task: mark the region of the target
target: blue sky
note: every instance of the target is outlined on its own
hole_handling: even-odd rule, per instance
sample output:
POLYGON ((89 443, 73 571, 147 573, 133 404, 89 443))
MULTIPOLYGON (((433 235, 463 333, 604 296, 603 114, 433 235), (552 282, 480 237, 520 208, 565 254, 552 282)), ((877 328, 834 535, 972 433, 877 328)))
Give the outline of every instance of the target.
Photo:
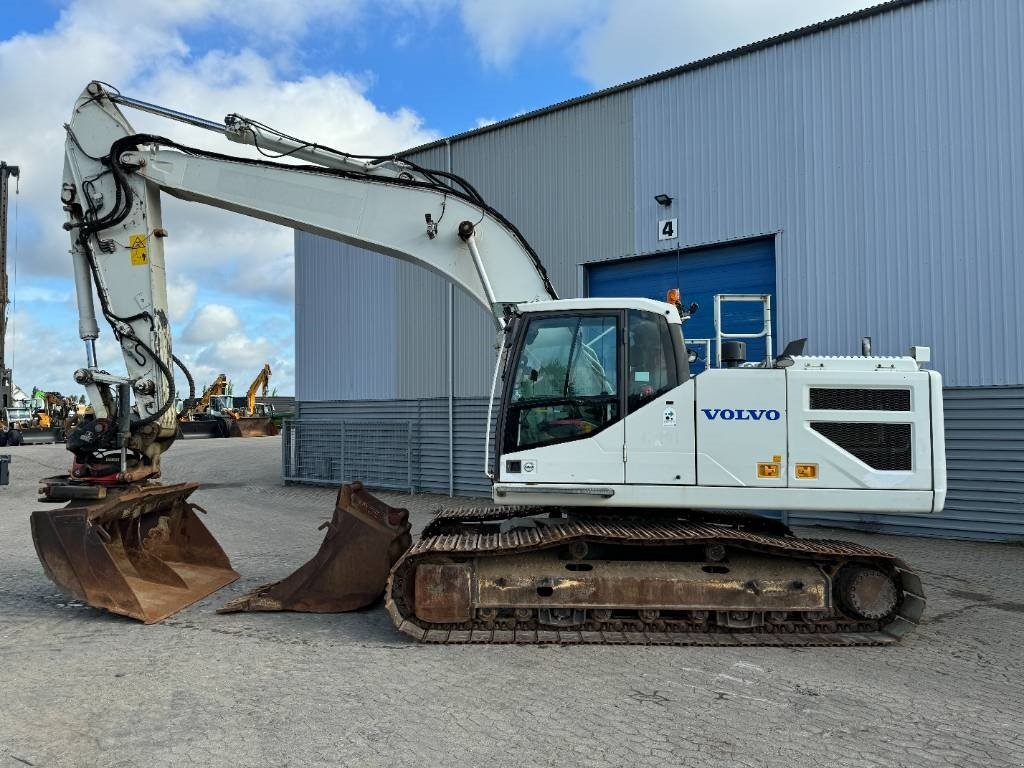
MULTIPOLYGON (((59 202, 64 122, 79 91, 92 78, 107 80, 128 94, 217 120, 231 110, 255 117, 291 133, 353 151, 386 153, 466 130, 866 6, 864 0, 626 0, 306 0, 300 3, 275 0, 37 0, 6 3, 0 24, 0 158, 22 167, 20 194, 11 199, 10 271, 16 304, 9 313, 8 358, 19 386, 72 391, 71 372, 83 363, 59 202)), ((292 234, 279 227, 172 200, 166 207, 168 277, 176 348, 202 383, 224 370, 242 390, 267 359, 275 370, 273 385, 282 394, 294 391, 292 234)), ((213 138, 129 112, 134 126, 224 150, 213 138)), ((100 346, 101 363, 118 370, 121 357, 105 331, 100 346)))

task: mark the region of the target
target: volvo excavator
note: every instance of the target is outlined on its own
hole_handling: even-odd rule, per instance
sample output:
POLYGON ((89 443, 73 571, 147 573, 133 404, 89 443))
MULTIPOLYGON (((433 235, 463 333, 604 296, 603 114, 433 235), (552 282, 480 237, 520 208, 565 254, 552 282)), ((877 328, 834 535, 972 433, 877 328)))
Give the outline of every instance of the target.
POLYGON ((161 458, 176 439, 172 343, 167 310, 162 194, 212 206, 331 238, 426 267, 454 283, 492 313, 499 343, 488 422, 496 421, 493 458, 484 462, 492 483, 492 505, 441 509, 413 543, 406 510, 390 507, 357 483, 342 486, 321 550, 290 577, 237 598, 221 610, 350 611, 381 597, 398 630, 422 642, 503 642, 826 645, 889 644, 914 628, 926 605, 920 577, 898 557, 859 543, 801 538, 760 510, 814 511, 816 515, 893 512, 930 515, 942 510, 946 491, 941 376, 925 367, 927 347, 900 357, 803 356, 798 345, 762 363, 690 374, 684 329, 691 311, 680 302, 635 297, 559 299, 540 259, 521 233, 464 178, 398 157, 358 156, 293 137, 235 113, 218 123, 131 98, 95 81, 77 99, 67 133, 62 201, 67 217, 86 364, 74 374, 93 402, 97 418, 70 436, 71 474, 41 481, 41 498, 67 506, 32 513, 36 549, 51 579, 83 601, 152 623, 237 579, 227 556, 196 516, 195 483, 160 484, 161 458), (209 130, 260 152, 254 159, 200 149, 161 135, 136 133, 119 108, 133 108, 209 130), (126 374, 110 374, 96 357, 97 318, 92 291, 123 352, 126 374))

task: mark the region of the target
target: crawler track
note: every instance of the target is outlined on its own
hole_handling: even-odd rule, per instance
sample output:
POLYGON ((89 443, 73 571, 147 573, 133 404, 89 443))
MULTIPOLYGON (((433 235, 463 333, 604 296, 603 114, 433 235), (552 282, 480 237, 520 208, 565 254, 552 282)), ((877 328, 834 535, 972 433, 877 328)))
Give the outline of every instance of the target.
POLYGON ((796 538, 782 524, 742 512, 724 517, 701 513, 683 516, 633 517, 595 513, 555 520, 545 519, 552 509, 532 507, 484 507, 443 510, 427 525, 420 539, 393 568, 387 590, 387 608, 400 631, 425 643, 497 643, 632 644, 731 646, 858 646, 892 644, 914 629, 926 602, 919 577, 903 562, 889 553, 851 542, 796 538), (416 616, 412 603, 416 568, 419 564, 462 562, 562 548, 581 541, 593 545, 637 545, 645 548, 721 544, 736 552, 784 557, 836 569, 850 563, 876 566, 894 574, 900 592, 894 614, 880 621, 858 620, 845 615, 837 608, 813 621, 784 621, 743 630, 716 625, 701 614, 669 616, 650 621, 619 615, 602 622, 589 617, 585 624, 566 628, 539 624, 536 616, 524 621, 509 617, 478 619, 455 624, 427 623, 416 616))

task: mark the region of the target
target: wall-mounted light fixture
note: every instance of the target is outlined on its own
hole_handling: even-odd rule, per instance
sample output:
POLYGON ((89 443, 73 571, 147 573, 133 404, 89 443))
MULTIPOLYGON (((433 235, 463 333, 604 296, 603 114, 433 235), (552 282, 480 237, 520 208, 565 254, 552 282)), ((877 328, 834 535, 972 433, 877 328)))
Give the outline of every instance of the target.
POLYGON ((655 196, 654 198, 656 202, 663 206, 669 206, 673 202, 673 198, 666 194, 662 193, 655 196))

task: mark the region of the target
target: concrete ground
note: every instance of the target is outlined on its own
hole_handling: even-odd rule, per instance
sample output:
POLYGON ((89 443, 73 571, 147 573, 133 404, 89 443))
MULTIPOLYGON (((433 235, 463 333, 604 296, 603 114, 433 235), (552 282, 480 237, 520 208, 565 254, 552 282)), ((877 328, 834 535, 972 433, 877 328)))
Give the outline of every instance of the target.
MULTIPOLYGON (((193 441, 176 445, 166 460, 166 479, 205 482, 194 498, 211 512, 208 522, 243 579, 158 625, 143 625, 71 602, 46 579, 33 552, 28 523, 38 477, 65 471, 68 457, 61 445, 12 448, 12 486, 0 489, 0 768, 33 766, 393 766, 1024 766, 1024 551, 1023 547, 807 530, 807 536, 839 535, 896 552, 921 570, 929 601, 923 626, 901 645, 887 648, 807 649, 759 648, 420 646, 395 632, 382 606, 347 615, 213 613, 226 598, 285 575, 315 551, 322 536, 315 527, 332 513, 333 490, 283 486, 279 479, 279 439, 193 441)), ((414 529, 421 528, 440 497, 387 494, 388 501, 413 507, 414 529)))

